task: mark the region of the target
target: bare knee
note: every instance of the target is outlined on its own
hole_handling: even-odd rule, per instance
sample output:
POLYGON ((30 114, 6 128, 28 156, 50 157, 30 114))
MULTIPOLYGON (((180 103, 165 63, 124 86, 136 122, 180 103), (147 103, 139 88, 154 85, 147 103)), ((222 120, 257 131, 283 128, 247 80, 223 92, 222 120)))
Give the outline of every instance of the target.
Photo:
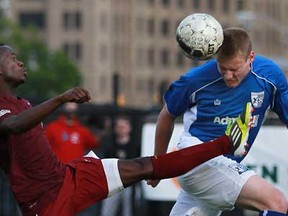
POLYGON ((263 210, 272 210, 284 213, 286 213, 288 209, 288 204, 287 200, 285 196, 282 192, 277 189, 273 195, 270 195, 270 199, 268 200, 267 201, 266 206, 264 208, 266 209, 260 209, 263 210))
POLYGON ((262 178, 258 176, 253 176, 249 178, 243 187, 237 200, 236 205, 243 208, 261 211, 266 210, 271 210, 283 213, 286 213, 288 208, 288 202, 284 194, 279 190, 262 178))

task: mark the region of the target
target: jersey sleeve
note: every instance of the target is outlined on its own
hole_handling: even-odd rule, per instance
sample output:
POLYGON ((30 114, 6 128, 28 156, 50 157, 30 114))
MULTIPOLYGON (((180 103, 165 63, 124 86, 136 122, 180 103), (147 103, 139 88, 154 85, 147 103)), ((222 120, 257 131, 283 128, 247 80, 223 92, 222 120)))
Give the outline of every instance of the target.
POLYGON ((12 108, 10 103, 9 103, 4 99, 0 99, 0 121, 1 121, 9 116, 13 115, 13 106, 12 108))
POLYGON ((276 84, 276 90, 274 104, 272 108, 273 111, 277 113, 281 121, 288 126, 288 87, 287 80, 283 72, 281 70, 277 77, 276 84))
POLYGON ((191 87, 192 85, 190 80, 192 80, 186 76, 181 76, 180 79, 172 83, 167 90, 164 95, 164 100, 166 104, 168 110, 170 114, 176 117, 181 115, 182 114, 191 106, 191 102, 190 97, 192 93, 191 87))
POLYGON ((212 60, 208 61, 199 66, 192 68, 186 73, 181 76, 178 80, 174 82, 170 85, 168 90, 164 93, 164 100, 167 106, 167 108, 170 114, 176 117, 181 115, 195 104, 196 100, 196 95, 198 91, 208 84, 215 81, 219 79, 220 75, 217 68, 216 60, 212 60))

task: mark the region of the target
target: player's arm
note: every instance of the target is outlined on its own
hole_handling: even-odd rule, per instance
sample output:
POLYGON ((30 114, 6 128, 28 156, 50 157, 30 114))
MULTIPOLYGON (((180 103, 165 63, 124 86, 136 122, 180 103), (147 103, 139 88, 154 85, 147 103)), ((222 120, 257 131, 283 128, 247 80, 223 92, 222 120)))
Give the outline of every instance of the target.
POLYGON ((48 116, 51 112, 55 111, 59 106, 67 102, 73 102, 82 103, 91 100, 90 95, 88 91, 82 88, 74 88, 69 90, 42 103, 36 106, 17 115, 12 115, 0 121, 0 134, 6 134, 10 133, 15 134, 19 134, 24 132, 34 127, 43 121, 44 118, 48 116))
POLYGON ((157 155, 163 154, 166 153, 168 146, 170 140, 174 129, 174 123, 175 117, 172 116, 168 111, 166 105, 165 105, 158 116, 156 127, 155 140, 155 145, 154 154, 157 155))
MULTIPOLYGON (((168 112, 166 105, 162 108, 162 109, 158 116, 157 120, 155 138, 155 142, 154 153, 155 155, 159 155, 163 154, 167 152, 168 145, 172 135, 174 128, 174 122, 175 118, 168 112)), ((147 184, 153 187, 156 187, 160 181, 161 180, 155 180, 147 179, 147 184)))

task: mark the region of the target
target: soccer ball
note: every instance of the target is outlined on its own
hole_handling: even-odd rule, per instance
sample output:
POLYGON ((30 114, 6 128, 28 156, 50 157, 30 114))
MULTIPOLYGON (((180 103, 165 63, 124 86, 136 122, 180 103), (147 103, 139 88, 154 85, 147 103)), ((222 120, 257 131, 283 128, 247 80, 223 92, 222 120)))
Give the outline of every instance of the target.
POLYGON ((212 16, 208 14, 202 13, 194 13, 184 18, 179 24, 176 31, 176 40, 179 48, 182 53, 189 58, 195 60, 206 60, 210 58, 217 53, 218 49, 222 44, 224 38, 223 35, 223 30, 219 22, 212 16))

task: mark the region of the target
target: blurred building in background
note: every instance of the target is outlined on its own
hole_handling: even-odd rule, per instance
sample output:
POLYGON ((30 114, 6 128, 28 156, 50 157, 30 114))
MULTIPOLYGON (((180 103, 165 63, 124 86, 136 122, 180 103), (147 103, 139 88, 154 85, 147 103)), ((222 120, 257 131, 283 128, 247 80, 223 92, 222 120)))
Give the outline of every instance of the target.
POLYGON ((287 50, 288 18, 285 13, 288 9, 288 0, 252 0, 248 1, 242 0, 11 0, 8 8, 7 4, 8 0, 1 0, 7 5, 5 11, 9 10, 8 15, 22 26, 34 25, 39 28, 48 46, 52 49, 62 49, 79 67, 83 75, 84 86, 91 91, 94 102, 105 104, 116 103, 123 106, 147 108, 161 104, 163 89, 167 88, 167 83, 176 78, 194 64, 180 53, 175 42, 175 29, 180 20, 192 12, 208 12, 221 22, 223 27, 236 26, 244 27, 251 33, 255 51, 279 61, 286 70, 287 62, 282 60, 287 57, 287 50))
MULTIPOLYGON (((43 38, 49 48, 63 50, 71 60, 78 65, 83 75, 84 85, 92 94, 93 102, 100 104, 114 104, 136 108, 150 108, 161 104, 162 94, 170 81, 175 79, 190 67, 199 63, 185 58, 178 50, 175 39, 175 30, 180 20, 191 13, 200 12, 209 13, 219 20, 223 27, 237 26, 242 27, 249 31, 253 41, 254 50, 258 53, 272 58, 277 61, 287 74, 288 68, 287 60, 288 54, 288 17, 286 13, 288 6, 288 0, 170 0, 0 0, 0 15, 9 17, 24 27, 30 25, 38 27, 43 38)), ((20 215, 19 210, 12 195, 6 179, 0 169, 0 196, 6 198, 1 200, 0 215, 20 215)), ((141 144, 141 131, 143 119, 148 113, 128 109, 127 114, 132 115, 136 135, 139 139, 138 143, 141 144)), ((117 116, 107 107, 101 108, 90 104, 89 110, 84 104, 82 116, 89 115, 117 116)), ((175 202, 163 205, 151 203, 151 212, 155 215, 167 215, 175 202)), ((151 215, 148 208, 140 208, 137 215, 151 215)), ((144 207, 148 207, 147 203, 141 203, 144 207)), ((230 212, 222 215, 233 215, 230 212)), ((241 216, 237 211, 234 215, 241 216)))

